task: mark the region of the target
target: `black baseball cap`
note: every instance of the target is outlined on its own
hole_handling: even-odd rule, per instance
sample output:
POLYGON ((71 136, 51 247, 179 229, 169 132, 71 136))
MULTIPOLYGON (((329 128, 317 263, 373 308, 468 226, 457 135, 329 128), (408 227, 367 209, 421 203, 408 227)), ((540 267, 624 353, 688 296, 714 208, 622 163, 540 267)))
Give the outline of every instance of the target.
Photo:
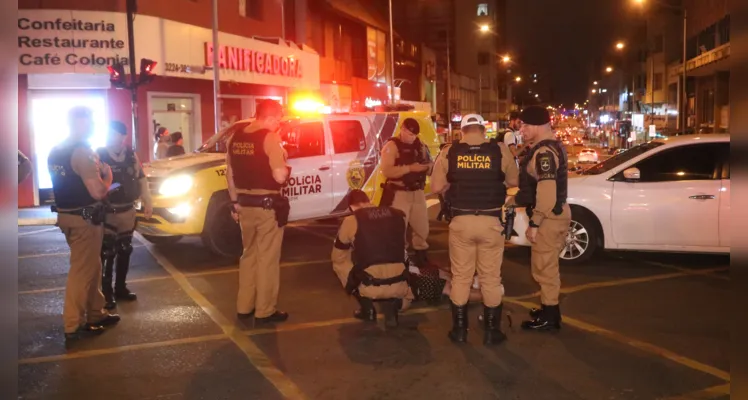
POLYGON ((110 130, 118 133, 121 135, 126 135, 127 131, 126 127, 123 122, 117 121, 110 121, 109 126, 110 130))
POLYGON ((348 203, 349 207, 354 205, 370 203, 370 200, 367 194, 363 191, 358 189, 353 189, 348 195, 348 203))
POLYGON ((413 118, 406 118, 403 122, 402 126, 409 130, 411 132, 417 135, 420 133, 420 126, 418 122, 413 118))
POLYGON ((551 122, 550 115, 547 109, 540 106, 530 106, 525 108, 520 115, 520 119, 524 124, 539 126, 547 124, 551 122))

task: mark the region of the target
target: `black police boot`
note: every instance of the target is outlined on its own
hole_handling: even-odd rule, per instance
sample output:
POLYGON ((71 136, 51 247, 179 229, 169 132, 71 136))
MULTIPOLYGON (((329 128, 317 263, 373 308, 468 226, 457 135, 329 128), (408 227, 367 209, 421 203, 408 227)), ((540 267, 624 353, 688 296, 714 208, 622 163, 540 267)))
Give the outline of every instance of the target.
POLYGON ((289 314, 285 312, 281 311, 276 311, 276 312, 267 317, 261 318, 259 318, 255 317, 255 322, 260 323, 266 323, 283 322, 287 320, 289 316, 289 314))
POLYGON ((116 302, 114 298, 114 294, 112 285, 113 283, 113 276, 114 257, 110 257, 108 258, 102 255, 102 263, 103 267, 102 280, 102 292, 105 298, 105 304, 104 308, 108 310, 113 310, 116 306, 116 302))
POLYGON ((389 328, 393 328, 397 327, 399 323, 398 318, 398 313, 401 303, 398 299, 393 299, 389 300, 385 300, 380 303, 384 317, 385 322, 385 326, 389 328))
POLYGON ((129 270, 130 256, 131 249, 130 251, 121 251, 117 254, 116 261, 116 272, 114 292, 114 296, 117 300, 126 301, 133 301, 137 299, 136 294, 131 292, 127 287, 126 282, 126 278, 129 270))
POLYGON ((467 342, 468 321, 467 304, 460 306, 458 306, 453 303, 451 305, 453 324, 452 330, 448 333, 448 337, 454 342, 461 343, 467 342))
MULTIPOLYGON (((541 305, 541 308, 531 308, 529 312, 530 317, 533 319, 538 318, 546 307, 545 305, 541 305)), ((562 318, 559 312, 559 322, 562 322, 562 318)))
POLYGON ((361 320, 365 322, 375 322, 377 318, 377 313, 373 303, 370 298, 361 297, 360 295, 355 295, 361 308, 354 312, 354 317, 361 320))
POLYGON ((81 326, 75 331, 69 333, 65 333, 65 337, 66 343, 82 339, 91 337, 96 336, 102 333, 106 330, 104 326, 98 325, 89 324, 85 324, 81 326))
POLYGON ((121 318, 118 314, 108 314, 101 319, 95 322, 87 324, 87 325, 91 327, 95 327, 99 326, 106 327, 110 326, 115 325, 120 322, 121 318))
POLYGON ((522 322, 521 327, 526 330, 546 331, 557 330, 561 328, 561 317, 559 305, 551 306, 543 305, 541 309, 536 311, 536 316, 531 320, 522 322))
POLYGON ((503 312, 503 303, 496 307, 488 307, 484 305, 483 315, 484 329, 484 345, 490 345, 499 344, 508 338, 501 330, 501 320, 503 312))

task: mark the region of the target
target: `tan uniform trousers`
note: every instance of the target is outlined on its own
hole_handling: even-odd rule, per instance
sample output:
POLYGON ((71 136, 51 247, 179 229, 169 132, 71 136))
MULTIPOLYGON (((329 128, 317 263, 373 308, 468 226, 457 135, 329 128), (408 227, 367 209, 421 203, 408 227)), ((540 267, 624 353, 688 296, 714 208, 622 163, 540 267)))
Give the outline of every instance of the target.
POLYGON ((412 191, 407 191, 397 190, 391 206, 405 213, 406 217, 406 225, 410 226, 412 235, 410 239, 412 246, 414 250, 427 250, 429 246, 427 240, 429 233, 429 227, 428 212, 424 190, 412 191))
MULTIPOLYGON (((358 289, 361 296, 374 300, 379 299, 403 299, 403 304, 400 310, 405 310, 409 308, 414 296, 407 282, 403 281, 391 285, 373 286, 359 285, 358 289)), ((378 279, 385 279, 401 275, 405 268, 403 263, 391 263, 374 265, 366 269, 366 272, 378 279)), ((351 264, 345 265, 333 265, 336 274, 344 288, 348 280, 348 276, 352 268, 351 264)))
POLYGON ((488 307, 495 307, 501 304, 503 293, 501 282, 501 268, 503 257, 505 240, 502 234, 503 230, 498 217, 467 215, 461 215, 453 218, 449 225, 449 251, 452 276, 450 298, 455 305, 461 306, 468 303, 476 271, 478 275, 484 305, 488 307))
POLYGON ((67 279, 63 312, 64 328, 65 333, 73 333, 83 324, 97 322, 108 314, 104 311, 105 299, 101 291, 102 266, 100 257, 103 238, 103 225, 94 226, 80 216, 58 213, 58 225, 62 231, 70 248, 70 267, 67 279))
POLYGON ((131 210, 119 213, 107 213, 105 221, 104 233, 109 235, 122 236, 132 236, 136 220, 136 212, 134 208, 131 210))
POLYGON ((541 286, 541 303, 547 306, 558 305, 560 288, 559 255, 564 247, 569 228, 571 217, 571 212, 568 205, 564 205, 562 215, 556 215, 543 219, 537 232, 536 241, 532 246, 531 255, 531 269, 534 280, 541 286))
POLYGON ((241 207, 239 211, 239 218, 242 235, 243 249, 239 267, 239 287, 237 301, 237 312, 245 315, 255 310, 255 317, 260 318, 268 317, 276 312, 277 301, 279 289, 281 250, 284 228, 278 228, 274 210, 267 210, 257 207, 241 207))

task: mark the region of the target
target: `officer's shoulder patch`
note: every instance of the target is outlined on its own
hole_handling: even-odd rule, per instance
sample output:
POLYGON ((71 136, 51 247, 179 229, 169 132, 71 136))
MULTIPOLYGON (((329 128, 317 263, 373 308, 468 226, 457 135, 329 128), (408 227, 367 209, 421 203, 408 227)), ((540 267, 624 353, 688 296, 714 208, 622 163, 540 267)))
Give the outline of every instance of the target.
POLYGON ((557 168, 555 158, 553 154, 549 151, 540 151, 535 157, 535 165, 536 173, 538 176, 538 181, 547 180, 555 180, 557 176, 557 168))

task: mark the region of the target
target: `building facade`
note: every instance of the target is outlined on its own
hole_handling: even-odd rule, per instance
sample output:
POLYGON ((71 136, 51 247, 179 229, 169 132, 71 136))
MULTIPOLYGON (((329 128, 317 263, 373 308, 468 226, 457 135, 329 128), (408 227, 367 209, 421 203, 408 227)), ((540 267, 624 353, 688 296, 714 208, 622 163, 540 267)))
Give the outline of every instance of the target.
MULTIPOLYGON (((137 88, 137 126, 131 143, 142 161, 147 162, 152 159, 155 131, 164 126, 171 132, 183 132, 185 150, 193 151, 214 132, 213 73, 203 67, 212 65, 213 50, 219 52, 221 119, 222 126, 253 115, 256 102, 269 97, 282 101, 294 92, 320 91, 320 61, 316 51, 306 46, 279 39, 282 35, 281 4, 272 0, 241 0, 228 7, 219 8, 219 44, 213 47, 211 25, 211 1, 139 1, 133 30, 136 64, 143 58, 156 61, 155 80, 137 88)), ((20 1, 18 17, 19 121, 19 149, 30 156, 34 165, 34 178, 19 186, 19 207, 43 203, 50 198, 51 183, 46 164, 48 151, 68 135, 65 127, 67 110, 76 105, 86 105, 94 109, 95 131, 91 144, 96 147, 105 144, 108 120, 120 120, 132 129, 131 95, 129 90, 112 88, 107 67, 116 62, 128 64, 127 20, 123 2, 75 1, 20 1)), ((125 65, 126 74, 130 74, 130 65, 125 65)))

